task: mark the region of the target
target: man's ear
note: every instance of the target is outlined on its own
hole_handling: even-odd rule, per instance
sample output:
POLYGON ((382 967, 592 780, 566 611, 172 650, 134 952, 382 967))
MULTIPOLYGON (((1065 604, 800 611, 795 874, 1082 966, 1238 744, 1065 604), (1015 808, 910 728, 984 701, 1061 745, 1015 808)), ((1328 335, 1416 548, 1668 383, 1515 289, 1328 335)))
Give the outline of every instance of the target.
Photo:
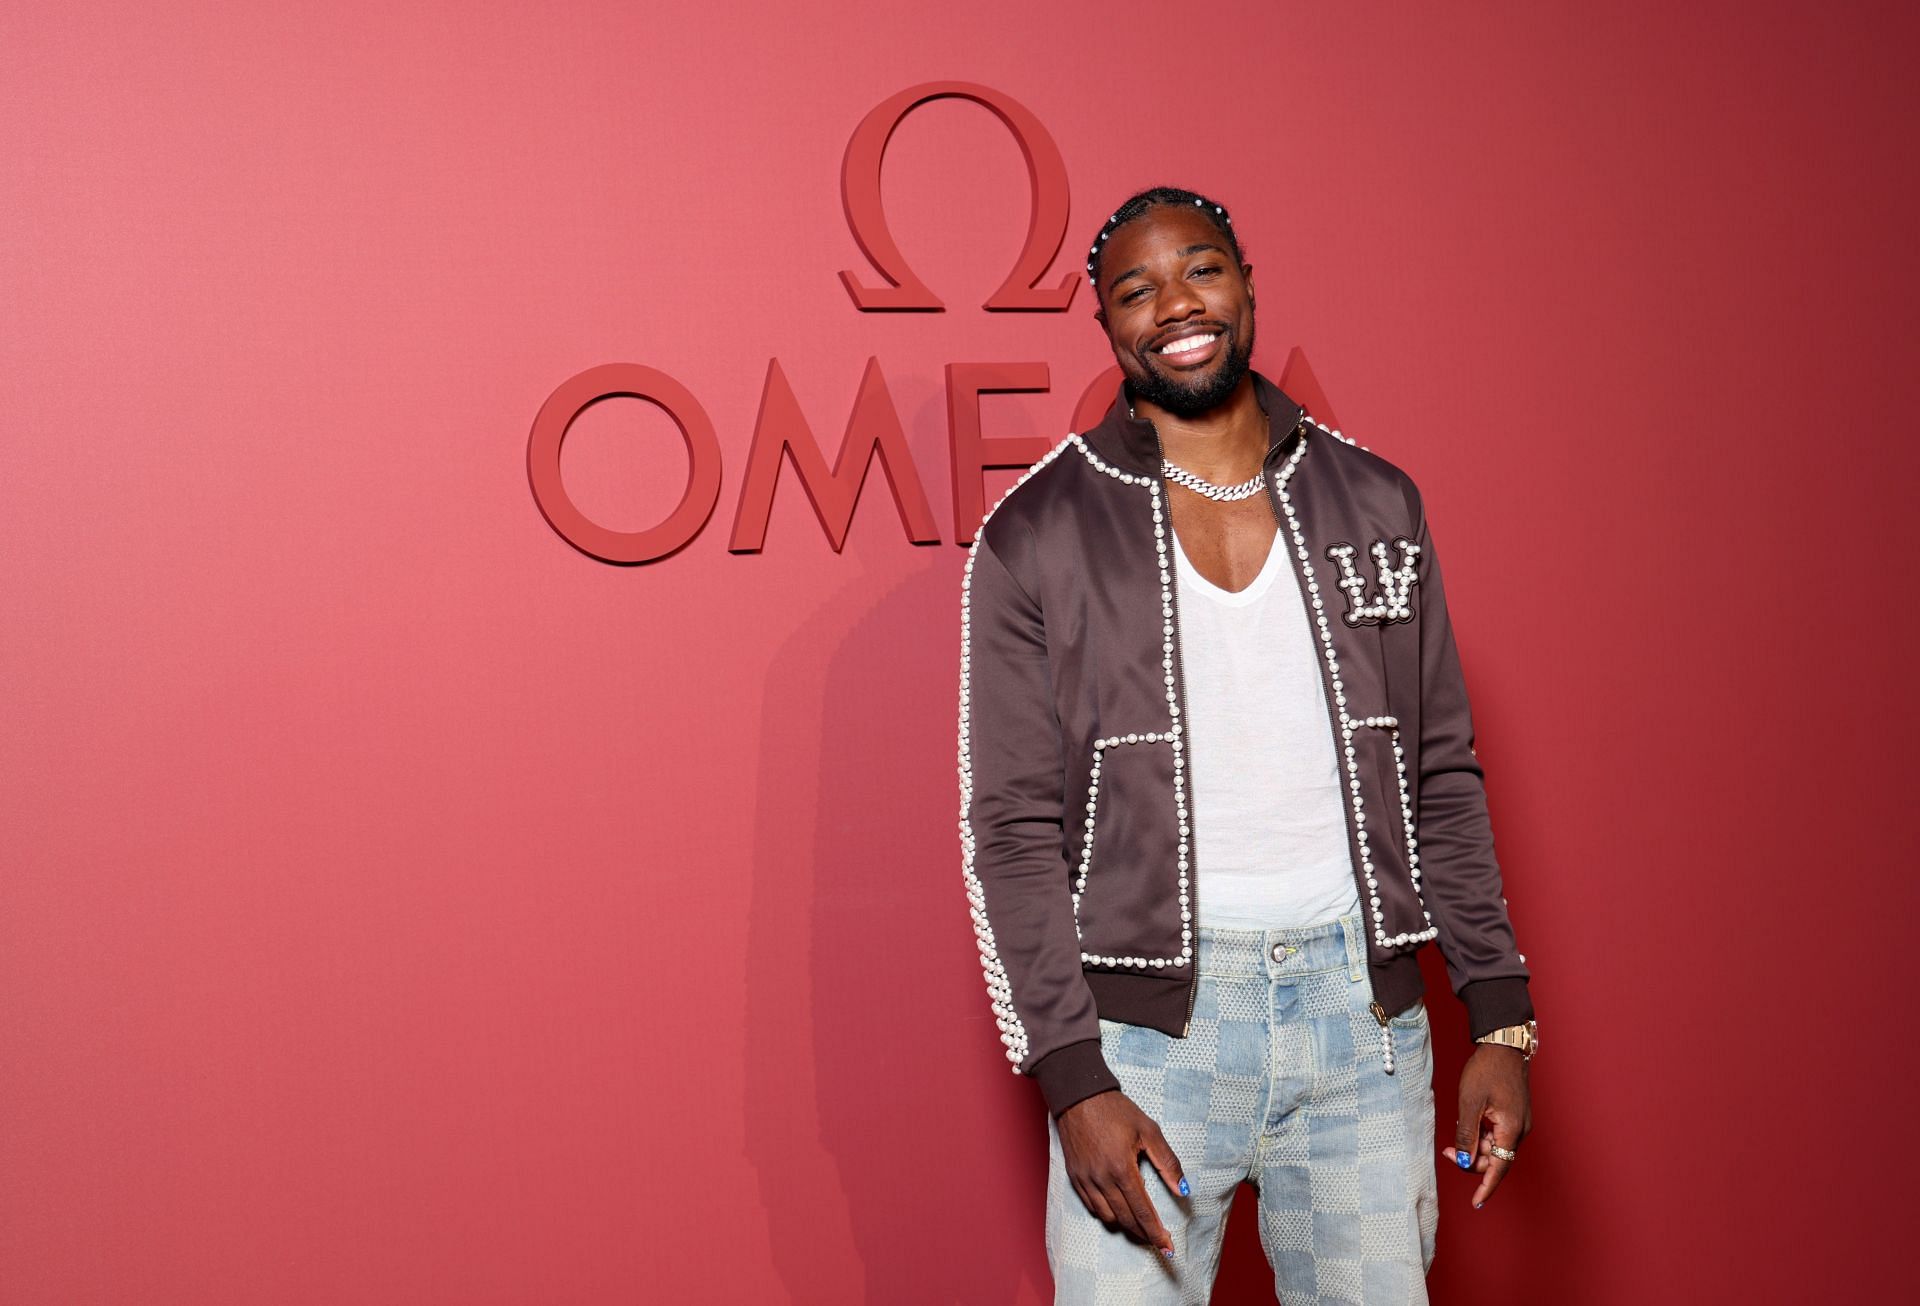
POLYGON ((1254 303, 1253 265, 1249 263, 1242 263, 1241 268, 1244 281, 1246 285, 1250 304, 1254 303))
POLYGON ((1102 327, 1104 331, 1107 326, 1107 319, 1103 308, 1096 308, 1093 315, 1095 319, 1102 327))

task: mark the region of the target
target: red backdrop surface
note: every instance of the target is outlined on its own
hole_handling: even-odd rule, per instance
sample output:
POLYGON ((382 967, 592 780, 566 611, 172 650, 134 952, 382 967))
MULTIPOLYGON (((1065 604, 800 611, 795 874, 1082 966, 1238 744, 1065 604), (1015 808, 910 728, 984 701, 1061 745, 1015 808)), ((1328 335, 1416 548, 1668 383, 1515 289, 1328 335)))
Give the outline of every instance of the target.
MULTIPOLYGON (((958 593, 943 369, 950 363, 1046 362, 1051 389, 982 400, 982 433, 1057 441, 1083 388, 1109 361, 1083 284, 1067 312, 985 313, 1027 230, 1027 171, 1018 145, 979 104, 940 99, 908 116, 888 148, 882 187, 895 240, 947 312, 860 313, 837 274, 879 285, 842 216, 838 165, 857 122, 890 95, 931 79, 981 82, 1029 108, 1062 151, 1073 199, 1057 284, 1118 199, 1144 184, 1188 184, 1230 204, 1261 284, 1260 367, 1303 347, 1346 432, 1406 467, 1424 487, 1447 567, 1511 905, 1546 1030, 1527 1158, 1484 1211, 1444 1172, 1437 1302, 1839 1300, 1892 1290, 1916 1161, 1911 971, 1916 837, 1903 800, 1914 716, 1915 90, 1911 9, 1806 4, 963 6, 352 4, 13 5, 0 20, 0 684, 0 1300, 7 1302, 1040 1302, 1051 1298, 1041 1239, 1046 1129, 1034 1086, 1006 1073, 966 917, 954 821, 958 593), (525 460, 533 415, 566 377, 611 361, 660 369, 699 397, 725 457, 718 510, 687 548, 646 566, 607 565, 566 543, 532 501, 525 460), (877 359, 942 536, 911 544, 876 463, 838 552, 787 466, 758 553, 726 547, 770 359, 832 459, 869 357, 877 359)), ((645 530, 679 502, 688 457, 658 407, 622 399, 589 408, 563 448, 567 492, 602 527, 645 530)), ((1245 1208, 1232 1222, 1220 1301, 1260 1300, 1269 1279, 1245 1208)), ((1450 1121, 1464 1022, 1441 992, 1440 1116, 1450 1121)))

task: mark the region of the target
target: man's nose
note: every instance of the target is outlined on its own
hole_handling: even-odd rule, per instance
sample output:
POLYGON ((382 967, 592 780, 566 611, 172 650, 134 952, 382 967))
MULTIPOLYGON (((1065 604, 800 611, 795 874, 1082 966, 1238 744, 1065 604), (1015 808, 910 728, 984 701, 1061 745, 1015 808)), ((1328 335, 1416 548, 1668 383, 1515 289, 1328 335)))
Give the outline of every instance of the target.
POLYGON ((1204 303, 1192 286, 1183 279, 1175 279, 1161 288, 1155 305, 1157 322, 1163 325, 1183 320, 1204 309, 1204 303))

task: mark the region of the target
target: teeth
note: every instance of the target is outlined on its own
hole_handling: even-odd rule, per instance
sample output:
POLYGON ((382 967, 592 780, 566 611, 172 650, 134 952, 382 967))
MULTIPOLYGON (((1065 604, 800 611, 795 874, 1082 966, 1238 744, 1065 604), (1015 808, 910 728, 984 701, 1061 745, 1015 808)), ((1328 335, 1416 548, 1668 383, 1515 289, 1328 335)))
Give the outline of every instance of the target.
POLYGON ((1202 348, 1217 338, 1216 334, 1201 334, 1176 340, 1158 350, 1164 355, 1180 354, 1202 348))

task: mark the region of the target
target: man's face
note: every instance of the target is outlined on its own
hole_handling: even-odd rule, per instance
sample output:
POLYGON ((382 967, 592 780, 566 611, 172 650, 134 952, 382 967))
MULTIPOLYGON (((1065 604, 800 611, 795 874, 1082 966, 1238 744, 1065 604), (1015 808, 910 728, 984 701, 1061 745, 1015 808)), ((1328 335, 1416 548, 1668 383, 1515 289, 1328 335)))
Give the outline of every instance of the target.
POLYGON ((1179 206, 1158 206, 1111 232, 1102 252, 1098 290, 1101 306, 1096 315, 1106 329, 1115 357, 1136 396, 1180 416, 1194 416, 1220 405, 1249 371, 1255 337, 1251 267, 1237 264, 1224 237, 1207 218, 1179 206))

